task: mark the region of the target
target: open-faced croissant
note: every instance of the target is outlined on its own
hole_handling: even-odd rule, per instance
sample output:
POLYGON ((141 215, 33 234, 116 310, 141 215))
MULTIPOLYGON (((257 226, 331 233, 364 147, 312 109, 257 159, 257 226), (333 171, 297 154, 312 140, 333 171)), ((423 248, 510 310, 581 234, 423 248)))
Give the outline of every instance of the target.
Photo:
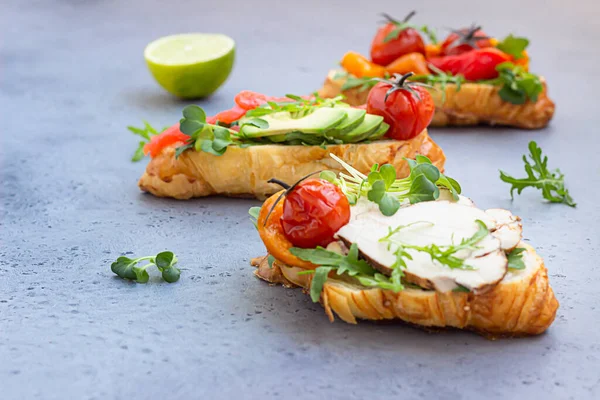
POLYGON ((175 151, 178 144, 167 147, 151 160, 139 181, 139 188, 160 197, 170 197, 181 199, 218 195, 265 198, 281 189, 267 181, 275 176, 286 182, 295 182, 306 175, 326 169, 338 172, 342 169, 328 154, 333 154, 350 163, 363 172, 368 172, 372 165, 389 163, 395 167, 398 176, 405 177, 409 172, 408 166, 404 158, 413 158, 417 155, 427 156, 439 169, 443 170, 445 156, 442 150, 429 136, 426 130, 410 140, 377 140, 370 143, 348 144, 321 146, 286 145, 263 145, 244 148, 231 146, 223 155, 219 156, 200 151, 186 151, 176 158, 175 151))
MULTIPOLYGON (((504 101, 498 94, 500 87, 482 83, 463 83, 459 88, 454 84, 447 84, 443 90, 439 84, 430 92, 437 108, 430 126, 436 127, 445 126, 474 125, 480 124, 505 125, 529 129, 536 129, 545 127, 554 115, 555 106, 553 101, 548 97, 546 83, 542 80, 544 88, 535 102, 529 101, 523 104, 514 104, 504 101)), ((318 92, 323 97, 331 98, 343 94, 347 103, 353 105, 365 104, 368 96, 369 91, 359 87, 342 91, 342 87, 347 78, 343 77, 335 78, 339 71, 331 70, 328 75, 322 87, 318 92)))
MULTIPOLYGON (((403 290, 395 291, 372 285, 373 279, 361 280, 360 275, 337 274, 331 270, 322 286, 318 299, 332 322, 336 315, 345 322, 355 324, 359 320, 399 320, 427 328, 455 328, 475 331, 490 337, 535 335, 543 333, 553 322, 559 304, 549 283, 547 271, 542 259, 531 246, 521 240, 522 227, 520 219, 508 211, 499 209, 483 210, 477 209, 470 200, 461 196, 458 201, 446 200, 430 201, 404 206, 392 217, 382 216, 376 206, 365 201, 353 207, 351 220, 336 233, 337 241, 327 246, 327 251, 348 254, 348 245, 356 246, 361 258, 373 266, 374 277, 382 281, 389 279, 379 273, 385 273, 386 266, 394 267, 396 259, 393 250, 383 245, 382 241, 393 233, 391 227, 398 225, 397 232, 404 232, 405 247, 420 243, 420 249, 432 249, 424 244, 431 240, 438 240, 436 258, 442 261, 442 256, 452 254, 450 248, 460 242, 454 254, 468 269, 450 268, 431 255, 417 251, 408 254, 404 261, 403 290), (468 238, 475 231, 476 240, 468 238)), ((252 260, 256 276, 268 282, 289 287, 300 287, 312 295, 313 270, 319 265, 297 256, 304 253, 293 250, 280 222, 284 207, 275 194, 264 203, 257 218, 257 228, 270 256, 256 258, 252 260)), ((317 260, 325 260, 323 250, 317 250, 317 260)))

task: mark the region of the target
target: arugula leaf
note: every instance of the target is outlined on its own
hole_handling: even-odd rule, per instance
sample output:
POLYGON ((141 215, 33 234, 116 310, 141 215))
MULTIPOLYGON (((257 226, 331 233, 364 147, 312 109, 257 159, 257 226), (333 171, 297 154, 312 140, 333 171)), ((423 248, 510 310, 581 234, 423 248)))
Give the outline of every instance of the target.
POLYGON ((523 104, 529 100, 533 102, 537 102, 538 96, 543 92, 543 85, 538 75, 527 72, 522 66, 518 66, 510 62, 504 62, 495 67, 499 74, 498 78, 491 80, 485 80, 480 82, 497 85, 503 85, 498 93, 503 100, 514 104, 523 104))
POLYGON ((392 244, 397 247, 395 252, 397 260, 394 265, 406 268, 405 259, 413 259, 406 249, 410 249, 426 253, 435 261, 452 269, 472 269, 472 267, 465 264, 463 259, 456 257, 455 254, 460 251, 465 249, 474 250, 478 248, 476 245, 490 233, 487 227, 481 220, 476 220, 479 229, 470 237, 463 239, 460 244, 456 245, 439 246, 435 244, 423 246, 411 245, 394 238, 402 229, 420 222, 416 222, 408 225, 402 225, 394 229, 390 229, 387 235, 379 239, 380 242, 388 243, 388 251, 392 244))
POLYGON ((334 268, 330 267, 325 267, 321 266, 316 268, 314 275, 311 282, 310 293, 311 298, 314 303, 318 302, 325 283, 327 279, 329 272, 334 268))
POLYGON ((138 147, 134 153, 131 159, 132 162, 136 162, 139 161, 145 157, 144 151, 144 147, 147 142, 141 141, 140 141, 138 145, 138 147))
POLYGON ((174 266, 177 262, 177 258, 171 251, 166 251, 160 253, 155 256, 149 256, 132 259, 122 256, 117 258, 117 260, 111 264, 111 269, 115 274, 124 279, 134 280, 139 283, 145 283, 149 281, 149 276, 147 269, 152 266, 156 266, 161 273, 164 280, 169 283, 173 283, 180 279, 180 270, 174 266), (140 266, 139 263, 143 261, 149 262, 140 266))
POLYGON ((510 253, 507 254, 508 264, 508 269, 517 270, 521 270, 526 268, 525 264, 523 260, 523 253, 525 250, 525 248, 518 248, 518 247, 513 249, 510 253))
POLYGON ((134 134, 140 136, 143 140, 138 142, 138 147, 134 153, 131 159, 132 162, 136 162, 142 160, 145 156, 143 148, 150 141, 152 137, 160 133, 169 128, 170 127, 165 127, 159 132, 154 128, 146 121, 143 120, 144 128, 139 128, 132 126, 127 126, 127 129, 134 134))
POLYGON ((446 97, 446 88, 448 84, 452 84, 456 85, 456 92, 460 91, 462 84, 466 82, 466 80, 463 75, 454 75, 448 72, 448 73, 436 67, 432 64, 428 64, 429 69, 434 72, 433 74, 421 75, 414 75, 408 78, 410 80, 420 82, 427 84, 432 86, 439 85, 439 88, 442 92, 442 101, 445 101, 446 97))
POLYGON ((523 52, 529 44, 529 39, 522 37, 516 37, 511 34, 496 45, 497 48, 505 53, 511 55, 515 59, 520 59, 524 57, 523 52))
POLYGON ((307 249, 294 247, 290 248, 290 252, 297 257, 301 259, 312 263, 316 265, 329 266, 341 269, 345 273, 351 276, 361 273, 366 274, 373 274, 375 270, 365 261, 358 259, 358 250, 356 244, 352 244, 348 257, 328 250, 319 246, 315 249, 307 249))
POLYGON ((511 184, 510 195, 514 199, 514 190, 520 195, 523 190, 528 187, 532 187, 541 190, 544 198, 552 203, 563 203, 575 208, 576 204, 565 187, 564 176, 559 169, 549 170, 547 165, 548 161, 548 156, 542 156, 542 151, 535 141, 531 141, 528 146, 530 152, 529 156, 531 163, 525 154, 523 157, 527 177, 518 179, 511 176, 500 170, 500 179, 504 182, 511 184))
POLYGON ((311 285, 310 292, 313 302, 318 302, 325 282, 330 271, 335 270, 337 275, 347 275, 355 278, 364 286, 393 290, 397 292, 404 288, 398 276, 391 278, 391 279, 379 273, 363 260, 358 260, 358 248, 356 244, 352 244, 350 248, 347 256, 332 252, 320 247, 313 249, 291 248, 290 252, 296 256, 319 266, 316 270, 309 270, 300 272, 299 274, 309 274, 314 273, 313 279, 311 285))

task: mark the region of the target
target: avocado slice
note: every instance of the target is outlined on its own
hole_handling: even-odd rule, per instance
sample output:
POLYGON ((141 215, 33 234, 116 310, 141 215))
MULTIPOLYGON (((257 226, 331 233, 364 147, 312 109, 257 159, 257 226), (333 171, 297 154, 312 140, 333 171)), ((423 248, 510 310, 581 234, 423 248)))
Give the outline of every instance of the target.
POLYGON ((260 117, 269 123, 268 128, 261 128, 251 125, 243 125, 243 119, 240 123, 241 126, 240 133, 249 138, 253 138, 278 135, 296 131, 308 134, 323 134, 332 129, 344 121, 347 117, 346 108, 318 108, 312 113, 300 118, 292 118, 289 112, 281 112, 260 117))
POLYGON ((346 143, 355 143, 367 139, 372 134, 378 130, 383 121, 383 117, 376 115, 370 114, 366 114, 363 122, 351 131, 344 134, 339 137, 346 143))
POLYGON ((327 136, 335 138, 340 138, 340 136, 351 131, 355 128, 362 123, 366 115, 366 110, 353 108, 344 108, 347 115, 346 119, 329 132, 327 132, 327 136))
POLYGON ((378 129, 374 132, 368 137, 368 140, 373 141, 380 139, 386 134, 390 127, 387 123, 383 122, 382 122, 378 129))

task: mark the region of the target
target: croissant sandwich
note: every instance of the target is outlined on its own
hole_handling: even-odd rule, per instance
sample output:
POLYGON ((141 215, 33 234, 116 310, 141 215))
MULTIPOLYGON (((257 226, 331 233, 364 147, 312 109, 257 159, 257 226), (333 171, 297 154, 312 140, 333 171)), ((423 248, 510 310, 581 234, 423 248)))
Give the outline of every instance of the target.
POLYGON ((442 42, 438 42, 432 30, 426 26, 419 28, 405 22, 414 16, 414 11, 401 22, 387 15, 385 24, 380 27, 371 45, 370 59, 355 52, 347 52, 340 62, 342 69, 330 71, 319 94, 324 97, 344 95, 348 104, 357 105, 368 103, 369 91, 383 78, 397 74, 413 73, 409 79, 429 86, 436 108, 431 126, 446 126, 488 124, 497 124, 529 129, 538 129, 546 126, 553 116, 555 108, 553 101, 547 96, 547 86, 544 78, 529 72, 528 39, 511 35, 501 40, 487 36, 478 25, 452 31, 442 42), (425 38, 429 40, 430 44, 425 44, 425 38))
POLYGON ((133 159, 141 159, 146 154, 152 158, 139 182, 140 188, 157 196, 181 199, 217 195, 265 198, 279 190, 278 186, 267 181, 274 175, 285 181, 294 182, 306 175, 324 170, 340 172, 342 168, 328 156, 331 153, 353 164, 359 171, 367 173, 373 164, 391 164, 398 176, 405 177, 410 173, 406 158, 414 158, 419 154, 427 157, 442 171, 446 157, 440 148, 428 135, 426 127, 431 118, 421 118, 420 123, 402 127, 402 131, 387 123, 383 116, 369 113, 364 109, 351 107, 340 98, 300 97, 289 95, 285 98, 275 98, 248 91, 236 95, 236 107, 208 118, 199 106, 187 106, 179 123, 159 133, 147 124, 145 129, 130 127, 133 132, 145 138, 133 159))
POLYGON ((347 170, 338 175, 324 171, 319 178, 308 178, 288 188, 270 198, 259 208, 251 209, 259 234, 269 254, 252 260, 256 276, 270 283, 303 288, 315 302, 320 302, 331 321, 336 317, 353 325, 359 320, 399 320, 425 328, 456 328, 474 331, 491 337, 536 335, 544 332, 553 322, 558 306, 544 263, 533 247, 522 241, 521 219, 504 209, 481 210, 460 193, 460 184, 443 174, 423 156, 409 162, 410 176, 397 180, 390 165, 375 166, 368 175, 362 174, 333 155, 347 170))

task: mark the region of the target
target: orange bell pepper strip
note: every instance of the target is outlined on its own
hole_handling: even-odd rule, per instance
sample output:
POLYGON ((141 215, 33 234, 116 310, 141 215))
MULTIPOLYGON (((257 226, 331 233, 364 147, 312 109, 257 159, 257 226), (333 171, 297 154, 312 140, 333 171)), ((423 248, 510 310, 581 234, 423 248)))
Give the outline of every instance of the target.
POLYGON ((435 57, 439 56, 441 52, 441 48, 440 45, 436 44, 426 44, 425 49, 425 54, 427 59, 431 57, 435 57))
POLYGON ((309 269, 313 269, 317 267, 311 263, 302 260, 292 254, 289 250, 293 245, 285 236, 280 221, 283 211, 283 199, 277 203, 267 221, 267 215, 283 191, 268 198, 263 204, 260 211, 257 222, 257 226, 259 234, 266 247, 268 252, 276 259, 288 265, 309 269))
POLYGON ((417 75, 429 75, 430 72, 427 66, 427 62, 424 55, 420 53, 413 52, 401 56, 387 66, 386 65, 386 69, 389 74, 405 74, 411 72, 417 75))
POLYGON ((377 77, 384 78, 386 71, 384 67, 373 63, 363 56, 358 53, 350 51, 344 55, 341 61, 341 66, 349 73, 359 78, 366 77, 377 77))

